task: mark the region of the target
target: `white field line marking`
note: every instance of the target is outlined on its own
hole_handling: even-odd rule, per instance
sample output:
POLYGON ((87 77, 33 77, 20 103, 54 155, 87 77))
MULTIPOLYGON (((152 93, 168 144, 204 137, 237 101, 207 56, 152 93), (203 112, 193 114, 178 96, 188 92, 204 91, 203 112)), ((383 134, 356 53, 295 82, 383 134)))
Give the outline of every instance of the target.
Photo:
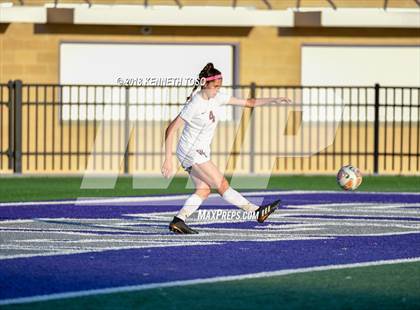
MULTIPOLYGON (((78 204, 90 204, 113 203, 136 202, 150 202, 157 201, 180 200, 188 198, 191 194, 185 194, 183 195, 174 195, 164 196, 166 195, 156 196, 128 197, 104 198, 93 198, 91 199, 87 198, 67 200, 51 201, 23 202, 12 202, 0 203, 0 207, 5 206, 21 206, 44 205, 55 205, 78 204)), ((335 191, 257 191, 255 192, 241 192, 245 196, 251 196, 258 195, 262 196, 275 195, 291 195, 295 194, 326 193, 334 193, 336 194, 341 193, 344 195, 349 194, 345 192, 335 191)), ((393 195, 412 195, 420 197, 420 193, 406 192, 356 192, 360 195, 370 194, 393 195)), ((211 194, 208 198, 219 197, 219 194, 211 194)))
POLYGON ((161 283, 144 284, 140 285, 125 286, 102 289, 96 289, 81 291, 61 293, 9 299, 0 300, 0 305, 37 302, 44 301, 68 298, 72 298, 86 296, 107 294, 123 292, 138 291, 159 288, 182 286, 210 283, 214 283, 226 281, 232 281, 280 276, 310 272, 334 270, 350 268, 374 266, 414 262, 420 261, 420 257, 413 258, 386 260, 349 264, 319 266, 306 268, 290 269, 267 272, 263 272, 231 276, 226 276, 189 280, 176 281, 161 283))
MULTIPOLYGON (((51 248, 46 248, 44 249, 51 251, 47 253, 27 254, 21 254, 6 256, 8 255, 2 256, 0 254, 0 260, 4 261, 17 258, 29 258, 41 256, 57 256, 75 254, 93 253, 98 253, 108 251, 118 250, 133 249, 153 248, 168 247, 187 246, 206 245, 218 245, 222 242, 210 242, 196 241, 190 242, 176 241, 170 244, 161 242, 157 242, 154 244, 149 244, 145 246, 137 245, 139 246, 121 247, 97 248, 93 248, 89 250, 85 250, 81 249, 80 250, 68 249, 67 250, 59 249, 55 250, 51 248)), ((1 306, 1 299, 0 304, 1 306)))

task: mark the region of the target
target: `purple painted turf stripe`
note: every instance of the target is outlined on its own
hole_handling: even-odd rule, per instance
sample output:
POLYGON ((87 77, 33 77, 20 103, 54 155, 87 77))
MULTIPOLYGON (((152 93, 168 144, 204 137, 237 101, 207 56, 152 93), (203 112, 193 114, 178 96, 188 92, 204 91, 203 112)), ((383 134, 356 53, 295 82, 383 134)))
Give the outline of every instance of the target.
POLYGON ((420 257, 420 234, 375 237, 340 237, 335 239, 267 242, 233 242, 220 245, 214 245, 187 247, 136 249, 67 255, 3 260, 0 272, 0 299, 6 299, 46 294, 144 284, 232 275, 337 264, 345 264, 406 258, 420 257))

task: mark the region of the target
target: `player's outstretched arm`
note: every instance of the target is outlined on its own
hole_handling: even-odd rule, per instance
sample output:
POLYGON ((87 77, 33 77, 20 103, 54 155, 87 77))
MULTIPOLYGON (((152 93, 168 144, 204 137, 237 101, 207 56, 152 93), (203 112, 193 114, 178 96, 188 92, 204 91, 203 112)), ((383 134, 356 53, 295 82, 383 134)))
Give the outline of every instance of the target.
POLYGON ((232 105, 242 106, 249 107, 255 107, 268 104, 290 104, 291 100, 286 97, 270 98, 250 99, 252 98, 246 99, 242 99, 234 97, 231 97, 227 104, 232 105))
POLYGON ((164 177, 169 178, 172 174, 172 151, 174 136, 178 129, 179 128, 184 125, 184 120, 178 115, 168 126, 165 132, 165 159, 161 169, 161 171, 164 177))

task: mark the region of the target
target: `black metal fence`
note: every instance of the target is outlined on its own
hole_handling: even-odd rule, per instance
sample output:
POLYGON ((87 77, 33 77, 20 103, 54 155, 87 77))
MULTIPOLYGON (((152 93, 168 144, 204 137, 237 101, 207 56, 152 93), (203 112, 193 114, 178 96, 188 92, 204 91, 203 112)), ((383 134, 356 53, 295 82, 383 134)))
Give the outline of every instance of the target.
MULTIPOLYGON (((223 90, 237 97, 268 98, 286 96, 292 99, 293 105, 267 105, 252 109, 225 106, 212 147, 212 159, 221 167, 226 167, 227 172, 237 171, 245 173, 332 173, 345 164, 352 163, 368 173, 420 174, 420 88, 410 87, 384 87, 377 85, 371 87, 289 86, 260 86, 252 85, 227 87, 223 90)), ((127 173, 145 172, 158 174, 163 158, 163 134, 168 123, 179 113, 190 91, 190 87, 130 87, 103 85, 24 84, 20 81, 11 81, 7 84, 0 84, 0 171, 20 173, 33 172, 82 172, 86 169, 101 171, 116 170, 127 173)))

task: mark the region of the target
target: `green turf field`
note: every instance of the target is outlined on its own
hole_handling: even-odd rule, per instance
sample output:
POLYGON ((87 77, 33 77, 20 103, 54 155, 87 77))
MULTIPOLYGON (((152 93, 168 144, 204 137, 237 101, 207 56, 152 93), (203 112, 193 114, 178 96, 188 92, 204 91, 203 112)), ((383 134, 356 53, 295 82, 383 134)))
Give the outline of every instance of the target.
POLYGON ((361 267, 311 272, 263 278, 162 288, 120 293, 116 293, 47 301, 25 304, 4 306, 5 309, 143 309, 317 309, 420 309, 420 281, 418 277, 420 268, 420 262, 413 262, 388 265, 361 267))
MULTIPOLYGON (((186 187, 187 178, 174 178, 168 189, 133 189, 132 177, 125 176, 119 177, 115 189, 80 189, 82 177, 30 177, 22 176, 16 177, 8 176, 0 177, 0 201, 32 201, 58 199, 68 199, 82 197, 130 196, 135 196, 155 194, 162 194, 189 193, 193 190, 186 187)), ((340 190, 336 183, 334 176, 305 176, 298 175, 294 176, 272 176, 269 183, 268 189, 273 190, 340 190)), ((399 192, 420 192, 420 176, 365 176, 362 184, 358 190, 362 191, 399 192)), ((247 189, 239 189, 242 190, 256 190, 252 187, 256 178, 248 178, 244 177, 242 178, 247 185, 247 189)))
MULTIPOLYGON (((420 280, 419 276, 420 262, 409 262, 396 264, 315 271, 271 277, 149 289, 145 290, 52 300, 34 303, 0 306, 0 309, 158 309, 335 309, 420 309, 420 280)), ((119 177, 115 189, 89 190, 80 190, 82 177, 49 177, 5 176, 0 178, 0 201, 28 201, 77 198, 82 197, 130 196, 187 193, 193 192, 191 188, 186 188, 186 178, 175 178, 168 189, 132 189, 132 177, 119 177)), ((333 176, 299 176, 276 176, 271 178, 268 189, 273 190, 333 190, 340 191, 333 176)), ((386 176, 365 176, 359 191, 392 192, 420 192, 420 177, 386 176)), ((255 178, 243 178, 248 185, 246 190, 254 190, 255 178)))

